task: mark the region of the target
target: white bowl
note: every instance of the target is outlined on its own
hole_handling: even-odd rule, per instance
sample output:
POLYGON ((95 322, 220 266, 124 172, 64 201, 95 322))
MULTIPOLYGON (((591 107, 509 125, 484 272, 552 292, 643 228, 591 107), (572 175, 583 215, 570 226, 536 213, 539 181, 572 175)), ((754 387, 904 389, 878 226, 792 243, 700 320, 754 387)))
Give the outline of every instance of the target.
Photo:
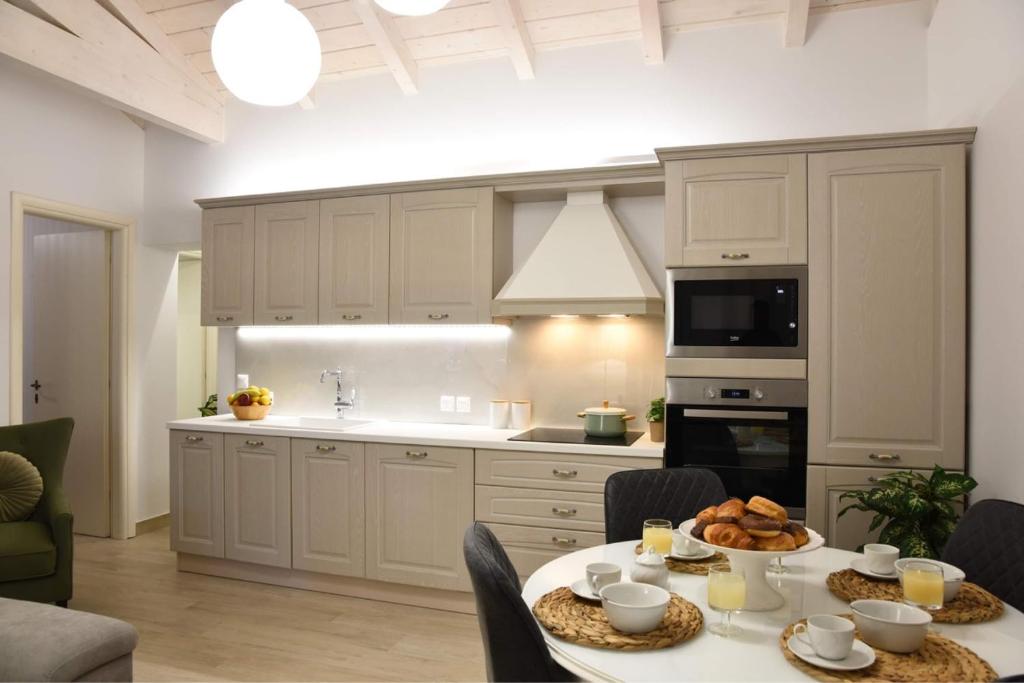
POLYGON ((911 561, 926 562, 939 566, 943 570, 944 586, 944 594, 943 598, 945 603, 952 601, 957 595, 965 579, 965 572, 957 567, 953 565, 936 560, 921 558, 904 558, 896 561, 895 566, 898 575, 902 576, 904 566, 911 561))
POLYGON ((924 642, 932 616, 926 611, 906 604, 882 600, 856 600, 850 604, 853 611, 853 620, 864 642, 874 647, 897 653, 908 653, 918 650, 924 642))
POLYGON ((653 585, 638 583, 622 582, 608 585, 601 589, 599 594, 610 623, 617 630, 626 633, 646 633, 658 627, 665 615, 670 598, 670 593, 664 589, 653 585))

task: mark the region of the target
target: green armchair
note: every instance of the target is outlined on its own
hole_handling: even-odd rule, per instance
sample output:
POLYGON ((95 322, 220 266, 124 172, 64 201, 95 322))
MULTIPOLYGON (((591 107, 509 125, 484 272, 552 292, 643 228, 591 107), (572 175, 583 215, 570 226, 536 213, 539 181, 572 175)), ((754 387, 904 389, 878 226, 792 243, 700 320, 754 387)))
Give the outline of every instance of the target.
POLYGON ((33 463, 41 475, 44 487, 41 500, 27 521, 0 523, 0 597, 51 603, 65 606, 72 596, 73 516, 63 489, 63 474, 74 424, 70 417, 42 422, 0 427, 0 451, 10 451, 20 454, 33 463))

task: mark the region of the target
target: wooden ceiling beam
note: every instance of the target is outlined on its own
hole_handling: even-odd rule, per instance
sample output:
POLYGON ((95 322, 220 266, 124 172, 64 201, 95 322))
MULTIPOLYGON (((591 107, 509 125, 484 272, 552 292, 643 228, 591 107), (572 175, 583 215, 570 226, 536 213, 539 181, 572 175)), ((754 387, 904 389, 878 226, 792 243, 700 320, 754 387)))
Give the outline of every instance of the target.
POLYGON ((392 16, 369 0, 352 0, 351 5, 364 25, 402 91, 409 95, 418 93, 418 68, 392 16))
POLYGON ((534 49, 523 16, 519 0, 491 0, 497 17, 497 23, 504 37, 504 41, 518 78, 522 80, 529 80, 535 78, 534 63, 534 49))
POLYGON ((810 0, 787 0, 787 6, 784 18, 785 25, 784 32, 784 47, 802 47, 806 41, 807 30, 810 7, 810 0))
POLYGON ((5 1, 0 0, 0 53, 47 73, 81 89, 86 93, 126 113, 206 142, 219 142, 224 140, 224 105, 221 97, 206 80, 168 58, 130 27, 94 0, 26 0, 59 22, 58 26, 5 1))
POLYGON ((650 64, 660 64, 664 62, 663 34, 659 5, 659 0, 638 0, 641 30, 641 34, 645 63, 650 64))

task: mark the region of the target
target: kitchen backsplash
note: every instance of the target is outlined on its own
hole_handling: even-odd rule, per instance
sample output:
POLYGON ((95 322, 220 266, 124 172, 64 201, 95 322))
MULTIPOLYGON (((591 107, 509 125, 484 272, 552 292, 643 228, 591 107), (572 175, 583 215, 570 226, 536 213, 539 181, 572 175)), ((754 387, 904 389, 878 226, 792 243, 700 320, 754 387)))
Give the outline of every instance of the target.
POLYGON ((577 426, 576 412, 606 399, 637 414, 637 425, 641 425, 648 401, 664 393, 663 318, 599 319, 542 319, 515 320, 510 334, 466 332, 418 338, 406 328, 404 334, 372 334, 336 338, 316 327, 306 333, 299 328, 278 336, 242 332, 235 343, 235 372, 249 374, 251 382, 275 390, 275 412, 288 415, 333 416, 334 382, 319 384, 320 371, 340 366, 345 373, 346 389, 352 381, 357 389, 357 408, 348 415, 361 418, 429 422, 487 424, 490 399, 532 399, 534 425, 577 426), (470 413, 441 412, 440 396, 470 396, 470 413))

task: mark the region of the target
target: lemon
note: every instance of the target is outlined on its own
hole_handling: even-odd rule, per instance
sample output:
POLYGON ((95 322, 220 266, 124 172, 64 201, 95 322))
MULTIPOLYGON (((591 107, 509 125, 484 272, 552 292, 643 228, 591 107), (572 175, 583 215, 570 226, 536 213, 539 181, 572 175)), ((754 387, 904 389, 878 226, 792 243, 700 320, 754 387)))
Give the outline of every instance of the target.
POLYGON ((262 396, 268 396, 270 392, 269 388, 263 387, 259 389, 261 397, 262 396))
POLYGON ((267 396, 263 396, 258 399, 258 403, 263 406, 267 406, 271 404, 271 399, 267 396))
POLYGON ((235 400, 236 396, 236 393, 233 393, 228 396, 227 401, 228 404, 233 404, 235 400))

